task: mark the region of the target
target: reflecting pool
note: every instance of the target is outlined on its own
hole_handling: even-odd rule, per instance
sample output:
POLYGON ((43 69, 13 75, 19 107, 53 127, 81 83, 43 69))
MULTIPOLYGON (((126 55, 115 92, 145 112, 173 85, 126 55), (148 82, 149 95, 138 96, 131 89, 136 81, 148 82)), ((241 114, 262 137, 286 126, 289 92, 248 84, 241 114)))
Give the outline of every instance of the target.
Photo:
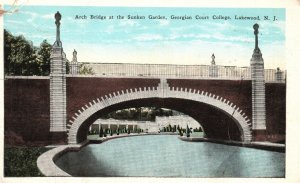
POLYGON ((65 154, 56 161, 56 164, 62 169, 73 176, 107 177, 130 176, 138 177, 142 176, 149 177, 285 177, 285 153, 274 152, 262 150, 203 142, 187 142, 179 140, 176 135, 149 135, 147 136, 141 136, 120 138, 108 141, 101 144, 91 144, 83 148, 78 152, 69 152, 65 154))

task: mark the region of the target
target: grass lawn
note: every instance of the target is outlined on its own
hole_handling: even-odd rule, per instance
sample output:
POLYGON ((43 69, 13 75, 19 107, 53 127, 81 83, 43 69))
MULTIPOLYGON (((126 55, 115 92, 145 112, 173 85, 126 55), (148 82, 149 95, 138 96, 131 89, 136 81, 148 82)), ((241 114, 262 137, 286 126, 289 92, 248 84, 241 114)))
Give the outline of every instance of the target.
POLYGON ((50 149, 49 148, 41 147, 5 147, 4 150, 4 176, 9 177, 30 177, 43 176, 39 171, 37 167, 37 162, 36 164, 37 158, 43 153, 50 149))

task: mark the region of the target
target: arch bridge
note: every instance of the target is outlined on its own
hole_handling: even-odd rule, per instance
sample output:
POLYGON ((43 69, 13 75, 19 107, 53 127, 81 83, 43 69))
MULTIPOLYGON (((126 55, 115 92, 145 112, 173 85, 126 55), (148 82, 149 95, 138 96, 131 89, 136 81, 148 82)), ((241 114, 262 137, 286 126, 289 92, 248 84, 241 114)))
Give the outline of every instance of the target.
MULTIPOLYGON (((250 67, 243 70, 247 77, 223 77, 221 70, 225 67, 216 66, 214 54, 211 65, 204 67, 198 72, 196 67, 192 69, 194 73, 206 73, 205 77, 181 75, 176 70, 176 76, 167 75, 152 75, 147 70, 148 75, 125 76, 121 75, 113 76, 109 75, 83 76, 78 74, 77 52, 73 52, 73 59, 70 63, 70 74, 66 74, 66 57, 60 40, 59 27, 57 23, 57 31, 56 40, 51 51, 51 73, 49 77, 28 77, 16 76, 6 77, 5 84, 5 131, 17 136, 21 136, 24 141, 35 142, 39 141, 50 144, 64 143, 75 144, 82 142, 86 139, 89 126, 102 115, 113 111, 126 108, 148 106, 168 108, 182 112, 190 116, 200 123, 208 138, 241 141, 248 143, 255 141, 281 141, 285 139, 285 96, 286 86, 279 71, 274 73, 275 80, 266 80, 266 73, 271 73, 264 70, 264 61, 258 45, 258 25, 254 25, 255 35, 255 46, 250 63, 250 67)), ((224 73, 228 72, 225 68, 224 73)))

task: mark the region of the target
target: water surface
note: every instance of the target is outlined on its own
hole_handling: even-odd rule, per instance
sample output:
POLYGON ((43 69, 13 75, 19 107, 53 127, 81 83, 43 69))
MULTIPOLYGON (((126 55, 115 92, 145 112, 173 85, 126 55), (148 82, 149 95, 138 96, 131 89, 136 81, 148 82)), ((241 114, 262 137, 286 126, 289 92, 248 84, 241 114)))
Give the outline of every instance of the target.
POLYGON ((101 177, 114 176, 124 176, 171 177, 284 177, 285 173, 285 154, 276 152, 240 147, 217 144, 206 142, 187 142, 179 140, 177 136, 165 135, 151 135, 147 136, 128 137, 111 140, 101 144, 91 144, 85 147, 78 152, 68 152, 56 161, 56 164, 65 171, 74 176, 82 176, 101 177))

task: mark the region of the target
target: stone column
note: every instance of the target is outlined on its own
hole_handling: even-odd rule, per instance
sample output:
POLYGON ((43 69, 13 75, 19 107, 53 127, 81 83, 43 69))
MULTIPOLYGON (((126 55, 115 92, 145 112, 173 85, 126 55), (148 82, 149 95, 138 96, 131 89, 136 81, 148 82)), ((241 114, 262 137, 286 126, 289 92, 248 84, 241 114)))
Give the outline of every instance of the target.
POLYGON ((73 56, 72 60, 70 64, 70 73, 71 75, 75 75, 79 74, 79 66, 77 60, 77 52, 74 48, 73 55, 73 56))
POLYGON ((215 63, 215 56, 213 53, 211 57, 212 58, 211 65, 209 67, 209 77, 218 77, 218 69, 215 63))
POLYGON ((60 40, 60 22, 61 16, 59 12, 55 13, 56 35, 56 40, 52 47, 50 59, 50 96, 50 132, 66 132, 66 80, 65 76, 66 72, 66 57, 63 51, 62 44, 60 40))
POLYGON ((266 140, 266 117, 265 96, 265 90, 264 69, 264 60, 263 60, 261 52, 258 46, 258 28, 259 28, 258 24, 256 24, 252 27, 254 28, 255 40, 255 47, 251 60, 251 68, 252 90, 252 126, 254 141, 262 141, 266 140))
POLYGON ((280 69, 279 67, 278 67, 275 73, 275 81, 279 82, 283 82, 284 81, 283 77, 283 73, 280 69))

